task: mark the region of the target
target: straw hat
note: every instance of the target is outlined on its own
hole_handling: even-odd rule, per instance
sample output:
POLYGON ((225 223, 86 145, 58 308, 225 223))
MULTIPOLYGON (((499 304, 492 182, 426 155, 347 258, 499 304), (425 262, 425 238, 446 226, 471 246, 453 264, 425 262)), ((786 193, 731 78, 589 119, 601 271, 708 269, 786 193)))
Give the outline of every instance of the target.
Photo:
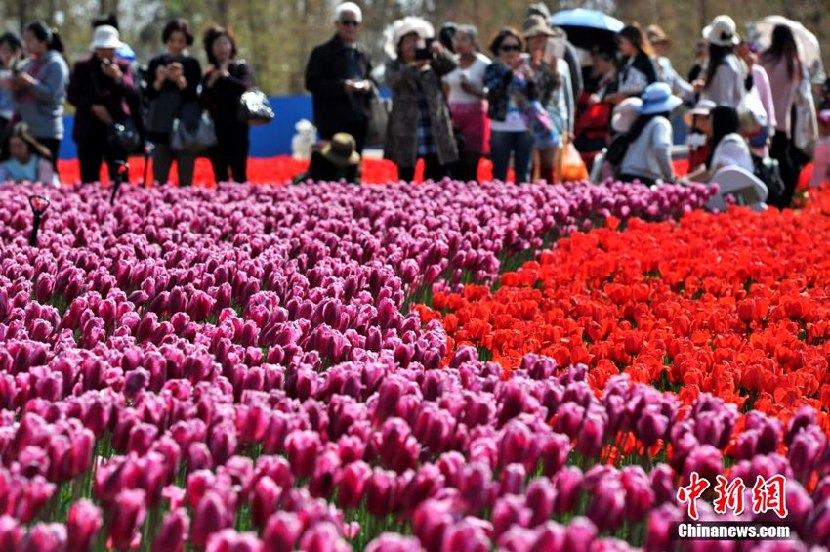
POLYGON ((90 48, 94 50, 99 48, 108 49, 119 49, 123 44, 120 40, 119 35, 119 31, 114 27, 110 25, 102 25, 95 28, 90 48))
POLYGON ((639 109, 640 113, 647 115, 668 112, 672 111, 683 103, 679 97, 673 95, 669 85, 662 82, 657 82, 648 86, 643 93, 642 98, 642 105, 639 109))
POLYGON ((635 96, 624 100, 614 108, 611 123, 612 128, 615 132, 622 133, 628 132, 633 124, 639 116, 643 101, 635 96))
POLYGON ((522 37, 526 39, 529 38, 542 35, 550 37, 555 36, 556 34, 549 24, 543 17, 536 15, 532 15, 525 19, 522 26, 522 37))
POLYGON ((646 29, 645 33, 648 40, 653 44, 667 44, 671 43, 671 40, 665 32, 659 25, 655 24, 650 24, 646 29))
POLYGON ((711 44, 724 47, 739 45, 740 39, 737 33, 737 29, 736 24, 732 18, 726 15, 722 15, 717 17, 708 25, 703 29, 702 36, 711 44))
POLYGON ((345 133, 337 133, 332 138, 332 140, 321 149, 322 156, 338 167, 346 167, 354 165, 360 162, 360 156, 356 150, 356 144, 352 135, 345 133))

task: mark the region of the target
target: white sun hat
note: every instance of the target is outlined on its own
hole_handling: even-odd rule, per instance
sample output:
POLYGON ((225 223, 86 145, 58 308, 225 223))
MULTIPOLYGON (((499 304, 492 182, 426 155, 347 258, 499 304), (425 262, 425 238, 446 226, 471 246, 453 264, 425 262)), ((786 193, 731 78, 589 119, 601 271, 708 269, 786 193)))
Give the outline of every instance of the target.
POLYGON ((417 17, 406 17, 402 19, 395 21, 391 28, 386 28, 387 42, 385 48, 385 52, 393 59, 397 57, 396 49, 402 38, 407 35, 413 33, 417 33, 420 39, 424 39, 434 38, 435 34, 434 28, 432 24, 425 20, 417 17))
POLYGON ((95 28, 91 45, 91 49, 105 48, 106 49, 117 49, 119 48, 124 44, 120 41, 119 32, 115 27, 108 25, 102 25, 95 28))

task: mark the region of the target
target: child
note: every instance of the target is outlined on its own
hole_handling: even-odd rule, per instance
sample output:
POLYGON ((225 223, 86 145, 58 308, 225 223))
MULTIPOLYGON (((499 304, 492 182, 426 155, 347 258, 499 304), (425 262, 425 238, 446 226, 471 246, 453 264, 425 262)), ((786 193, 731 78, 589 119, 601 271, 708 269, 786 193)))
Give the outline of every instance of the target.
POLYGON ((820 111, 817 118, 819 125, 819 137, 813 155, 813 169, 810 181, 810 189, 820 188, 830 177, 830 109, 825 109, 820 111))
POLYGON ((0 164, 0 183, 11 181, 18 183, 23 182, 38 182, 46 184, 58 184, 51 161, 51 154, 49 150, 35 139, 28 131, 28 127, 23 123, 19 123, 12 129, 8 143, 10 158, 0 164))

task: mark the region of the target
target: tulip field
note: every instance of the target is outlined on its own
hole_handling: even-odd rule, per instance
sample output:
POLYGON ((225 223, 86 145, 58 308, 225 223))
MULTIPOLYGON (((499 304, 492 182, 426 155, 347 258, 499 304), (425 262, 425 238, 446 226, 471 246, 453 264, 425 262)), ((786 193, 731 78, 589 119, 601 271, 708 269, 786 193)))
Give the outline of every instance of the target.
POLYGON ((0 551, 280 552, 289 550, 403 552, 688 551, 818 551, 830 546, 830 197, 817 191, 802 210, 755 212, 736 207, 718 215, 702 210, 713 192, 703 186, 465 184, 447 181, 414 185, 218 185, 213 189, 122 187, 112 204, 109 188, 0 186, 0 551), (675 526, 692 518, 678 491, 693 488, 698 475, 713 485, 728 476, 750 505, 758 496, 757 478, 786 477, 786 516, 747 510, 727 513, 711 488, 696 503, 699 520, 775 522, 792 530, 789 540, 678 540, 675 526), (49 203, 33 237, 29 195, 43 194, 49 203))

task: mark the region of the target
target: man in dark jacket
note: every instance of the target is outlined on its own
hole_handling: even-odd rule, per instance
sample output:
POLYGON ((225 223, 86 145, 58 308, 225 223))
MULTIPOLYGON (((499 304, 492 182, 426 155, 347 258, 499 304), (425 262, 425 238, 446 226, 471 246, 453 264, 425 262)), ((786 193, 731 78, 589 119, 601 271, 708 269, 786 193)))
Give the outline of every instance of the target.
POLYGON ((344 132, 354 136, 357 152, 362 154, 370 113, 370 99, 376 86, 370 78, 372 68, 370 56, 364 47, 356 42, 362 18, 361 9, 351 1, 337 6, 335 20, 337 32, 331 40, 314 48, 311 54, 306 70, 306 87, 312 94, 314 121, 322 141, 330 141, 336 133, 344 132))

